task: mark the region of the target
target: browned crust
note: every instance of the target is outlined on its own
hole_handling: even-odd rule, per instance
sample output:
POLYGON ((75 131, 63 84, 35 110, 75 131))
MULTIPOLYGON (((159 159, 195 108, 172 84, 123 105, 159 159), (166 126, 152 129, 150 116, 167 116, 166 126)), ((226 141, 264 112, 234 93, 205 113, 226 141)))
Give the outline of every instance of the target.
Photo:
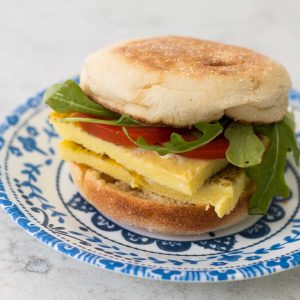
POLYGON ((244 220, 248 215, 248 201, 252 193, 252 189, 248 188, 242 195, 235 209, 229 214, 220 219, 211 206, 207 211, 205 206, 180 204, 173 204, 134 196, 127 192, 119 190, 114 186, 103 181, 99 176, 99 172, 81 165, 71 163, 71 174, 75 184, 78 188, 80 192, 86 199, 89 202, 105 215, 116 221, 148 230, 154 232, 175 235, 186 235, 199 234, 230 226, 244 220))
MULTIPOLYGON (((163 72, 179 72, 187 76, 199 78, 201 76, 209 74, 228 76, 245 72, 259 72, 273 63, 273 61, 265 56, 248 49, 236 46, 205 40, 188 37, 178 36, 164 36, 130 41, 117 47, 112 50, 113 53, 120 56, 129 63, 132 63, 149 70, 163 72)), ((254 87, 259 84, 257 79, 253 77, 254 87)))

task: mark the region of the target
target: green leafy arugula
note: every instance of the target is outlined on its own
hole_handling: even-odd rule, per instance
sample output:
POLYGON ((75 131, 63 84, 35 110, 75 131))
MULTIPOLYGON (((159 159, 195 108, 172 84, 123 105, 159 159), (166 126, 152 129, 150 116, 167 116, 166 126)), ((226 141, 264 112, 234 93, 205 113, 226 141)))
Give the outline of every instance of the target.
POLYGON ((136 127, 146 127, 147 125, 141 123, 136 120, 132 119, 129 115, 120 115, 91 100, 84 94, 79 85, 75 82, 71 80, 66 80, 65 82, 52 85, 50 88, 48 88, 43 98, 44 102, 57 112, 62 113, 72 113, 76 112, 89 114, 95 116, 100 117, 111 118, 109 119, 90 118, 80 117, 67 117, 62 119, 63 121, 68 122, 84 122, 106 124, 117 126, 136 127))
POLYGON ((199 134, 196 140, 192 141, 185 141, 181 135, 177 133, 172 133, 170 136, 170 141, 165 143, 161 146, 157 145, 152 145, 148 144, 144 137, 139 137, 136 141, 131 138, 126 128, 123 126, 123 130, 126 136, 138 147, 144 149, 158 152, 161 155, 165 155, 171 153, 181 153, 193 150, 204 145, 208 143, 217 137, 223 130, 222 125, 218 122, 214 123, 198 123, 194 126, 199 130, 199 134))
POLYGON ((263 143, 255 133, 254 133, 252 125, 246 125, 232 122, 229 127, 225 131, 225 136, 229 141, 229 146, 226 152, 226 157, 230 163, 242 168, 245 168, 260 164, 265 150, 265 147, 263 143))
POLYGON ((96 116, 108 117, 115 118, 119 117, 119 115, 107 109, 103 106, 93 101, 86 96, 78 85, 74 81, 70 80, 66 80, 65 82, 55 84, 48 88, 43 97, 44 102, 57 112, 62 113, 72 113, 77 112, 89 114, 96 116))
POLYGON ((146 127, 150 125, 143 124, 133 119, 128 115, 124 114, 125 115, 121 115, 118 119, 108 119, 110 120, 92 118, 80 117, 70 117, 62 118, 63 123, 64 122, 83 122, 101 124, 105 124, 115 126, 137 127, 146 127))
POLYGON ((256 189, 250 200, 249 207, 249 214, 265 214, 273 196, 277 196, 288 197, 289 193, 289 190, 284 177, 286 162, 286 155, 288 150, 293 152, 295 163, 299 166, 299 153, 290 114, 288 114, 283 121, 269 125, 254 126, 255 131, 268 137, 270 141, 270 145, 265 154, 262 163, 247 169, 247 174, 251 181, 253 181, 256 185, 256 189))

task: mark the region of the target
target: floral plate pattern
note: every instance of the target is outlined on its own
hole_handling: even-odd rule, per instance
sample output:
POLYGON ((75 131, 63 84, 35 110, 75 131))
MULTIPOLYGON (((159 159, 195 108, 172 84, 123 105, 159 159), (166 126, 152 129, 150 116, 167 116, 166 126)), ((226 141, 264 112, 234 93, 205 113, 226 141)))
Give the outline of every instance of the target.
MULTIPOLYGON (((300 199, 299 195, 300 183, 300 171, 293 163, 288 161, 285 174, 291 190, 290 196, 286 199, 275 197, 266 215, 262 217, 250 217, 242 223, 227 229, 199 236, 185 237, 175 237, 158 235, 116 223, 104 216, 84 200, 76 190, 69 175, 67 164, 61 161, 55 152, 60 139, 47 120, 48 109, 42 103, 43 91, 29 99, 9 115, 0 125, 0 204, 19 226, 46 245, 78 260, 99 267, 134 276, 162 280, 200 282, 239 280, 264 276, 292 268, 300 265, 300 199)), ((290 106, 295 109, 295 120, 300 121, 300 92, 293 90, 289 94, 290 106)), ((297 138, 300 145, 300 125, 298 121, 297 128, 297 138)))

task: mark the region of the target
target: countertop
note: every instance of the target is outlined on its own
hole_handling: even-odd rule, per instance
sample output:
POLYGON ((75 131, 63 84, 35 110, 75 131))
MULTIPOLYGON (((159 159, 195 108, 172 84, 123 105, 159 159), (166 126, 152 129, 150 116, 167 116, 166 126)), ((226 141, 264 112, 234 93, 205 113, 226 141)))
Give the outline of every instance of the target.
MULTIPOLYGON (((254 49, 272 57, 285 65, 290 73, 295 87, 300 87, 300 68, 298 63, 300 50, 300 1, 229 1, 171 1, 154 0, 150 1, 102 1, 92 0, 38 1, 30 0, 18 1, 0 0, 0 118, 37 91, 50 84, 74 75, 79 72, 84 59, 90 52, 111 42, 129 38, 165 34, 190 35, 240 45, 254 49)), ((300 299, 300 269, 296 269, 264 278, 241 282, 211 284, 190 284, 157 282, 141 279, 132 278, 95 268, 71 259, 46 247, 28 235, 0 210, 0 300, 33 299, 153 299, 157 298, 172 299, 300 299)))

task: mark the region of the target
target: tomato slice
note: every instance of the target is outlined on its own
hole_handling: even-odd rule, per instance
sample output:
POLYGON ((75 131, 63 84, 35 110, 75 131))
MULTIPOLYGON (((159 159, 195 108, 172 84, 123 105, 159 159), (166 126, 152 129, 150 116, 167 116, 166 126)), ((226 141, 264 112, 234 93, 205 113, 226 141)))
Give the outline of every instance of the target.
MULTIPOLYGON (((126 128, 132 140, 136 140, 142 135, 149 144, 160 145, 168 141, 169 141, 171 133, 176 132, 182 135, 185 140, 190 141, 196 138, 185 129, 178 129, 170 127, 128 127, 126 128)), ((126 136, 120 126, 116 126, 104 124, 84 122, 79 122, 80 125, 85 131, 94 136, 109 142, 127 147, 131 147, 135 146, 126 136)), ((225 153, 230 143, 221 135, 209 143, 196 149, 186 152, 177 154, 188 158, 201 159, 217 159, 225 157, 225 153)), ((97 118, 90 115, 80 113, 76 113, 72 115, 76 117, 97 118)))
POLYGON ((218 137, 212 141, 211 142, 193 150, 187 152, 181 153, 179 154, 185 157, 199 159, 218 159, 225 158, 226 155, 226 151, 229 146, 229 143, 227 139, 223 137, 218 137))
MULTIPOLYGON (((109 142, 125 146, 135 146, 126 136, 120 126, 116 126, 104 124, 83 122, 79 122, 80 126, 87 132, 92 135, 102 139, 109 142)), ((164 143, 168 141, 170 136, 174 129, 169 127, 126 127, 128 133, 133 140, 137 140, 142 135, 149 144, 160 144, 164 143)), ((72 116, 77 117, 95 118, 96 117, 85 114, 80 113, 76 113, 72 116)))

